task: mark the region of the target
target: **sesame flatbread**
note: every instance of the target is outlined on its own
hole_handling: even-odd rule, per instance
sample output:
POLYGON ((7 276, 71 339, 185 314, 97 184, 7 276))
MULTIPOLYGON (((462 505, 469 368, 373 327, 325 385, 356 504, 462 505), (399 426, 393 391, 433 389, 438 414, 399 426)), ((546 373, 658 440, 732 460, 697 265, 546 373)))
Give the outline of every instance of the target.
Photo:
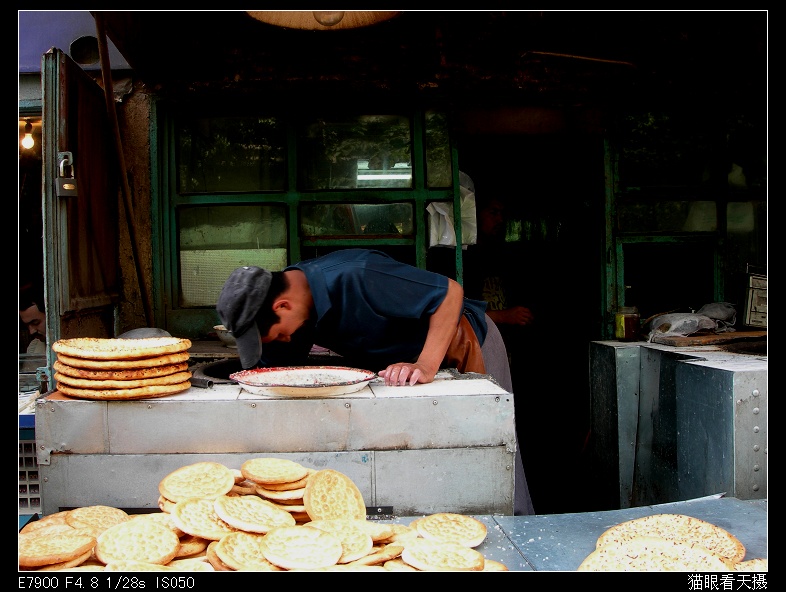
POLYGON ((73 387, 59 382, 57 390, 65 395, 77 398, 99 400, 128 400, 152 398, 165 396, 175 394, 187 390, 192 386, 189 380, 184 382, 168 385, 157 385, 141 387, 114 389, 103 389, 83 388, 73 387))
MULTIPOLYGON (((111 370, 93 370, 70 366, 58 360, 54 362, 53 368, 57 373, 78 379, 96 381, 118 381, 141 380, 167 376, 182 372, 188 371, 188 362, 144 368, 134 368, 111 370)), ((126 385, 129 386, 138 386, 136 385, 126 385)), ((72 386, 80 386, 75 384, 72 386)))
POLYGON ((74 357, 58 353, 58 360, 72 368, 78 368, 102 371, 111 371, 129 369, 148 368, 152 368, 171 365, 186 362, 190 359, 190 355, 187 351, 171 354, 167 354, 146 358, 130 360, 105 360, 82 358, 74 357))
POLYGON ((678 514, 656 514, 627 521, 614 526, 603 532, 597 540, 596 547, 601 547, 610 543, 623 542, 635 537, 648 536, 660 537, 686 544, 698 544, 736 563, 742 560, 746 554, 746 550, 743 544, 734 536, 726 530, 711 523, 694 517, 678 514))
POLYGON ((736 563, 734 567, 735 571, 750 572, 768 572, 768 558, 754 558, 736 563))
POLYGON ((190 340, 176 337, 160 337, 133 339, 80 337, 82 338, 63 339, 56 341, 51 348, 57 353, 79 358, 119 360, 129 360, 154 357, 168 354, 172 354, 188 350, 192 345, 190 340))
POLYGON ((641 536, 622 541, 609 542, 597 548, 583 560, 576 571, 594 571, 598 572, 613 571, 633 572, 646 571, 678 571, 689 572, 734 571, 734 562, 696 543, 685 543, 654 536, 641 536))

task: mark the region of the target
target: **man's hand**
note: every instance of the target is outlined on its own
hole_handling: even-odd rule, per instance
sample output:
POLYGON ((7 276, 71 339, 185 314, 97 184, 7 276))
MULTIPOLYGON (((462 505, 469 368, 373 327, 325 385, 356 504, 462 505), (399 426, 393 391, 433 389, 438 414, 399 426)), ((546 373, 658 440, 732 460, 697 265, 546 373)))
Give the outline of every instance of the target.
POLYGON ((487 310, 487 313, 497 325, 503 324, 506 325, 514 325, 525 326, 531 324, 534 320, 534 316, 529 308, 522 306, 516 306, 502 310, 487 310))
POLYGON ((385 384, 389 386, 404 386, 408 384, 412 386, 418 383, 429 383, 433 381, 436 373, 421 364, 399 363, 389 365, 386 369, 379 372, 379 376, 385 378, 385 384))

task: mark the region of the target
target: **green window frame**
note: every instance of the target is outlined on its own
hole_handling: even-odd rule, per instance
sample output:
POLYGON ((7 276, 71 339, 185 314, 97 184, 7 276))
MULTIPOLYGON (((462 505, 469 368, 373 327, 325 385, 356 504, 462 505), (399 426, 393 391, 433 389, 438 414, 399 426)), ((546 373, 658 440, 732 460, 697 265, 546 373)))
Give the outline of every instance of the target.
MULTIPOLYGON (((451 141, 448 116, 438 111, 427 109, 397 109, 392 112, 410 121, 411 187, 316 188, 303 190, 300 175, 304 163, 298 161, 302 153, 298 134, 314 116, 310 114, 270 113, 251 113, 255 117, 278 117, 286 140, 284 182, 279 186, 251 189, 244 188, 240 182, 216 189, 205 184, 180 183, 178 177, 183 172, 178 167, 178 127, 184 111, 162 102, 153 104, 153 127, 151 131, 153 158, 153 252, 160 255, 154 262, 153 285, 157 324, 175 334, 194 339, 205 338, 219 321, 213 303, 201 302, 193 306, 184 295, 181 273, 182 257, 189 247, 187 233, 181 234, 178 217, 190 208, 206 208, 214 214, 227 206, 250 207, 253 213, 258 208, 271 208, 282 212, 286 221, 285 262, 277 253, 274 258, 281 266, 337 249, 354 247, 379 248, 421 268, 426 268, 429 236, 427 207, 432 202, 452 202, 455 221, 460 219, 460 196, 458 176, 457 153, 451 141), (305 212, 335 208, 351 208, 367 217, 380 205, 394 206, 393 210, 412 208, 411 225, 402 232, 374 231, 367 234, 312 232, 301 223, 305 212), (447 169, 432 188, 426 180, 438 169, 434 159, 441 159, 447 169), (427 132, 432 121, 439 125, 444 141, 435 141, 434 135, 427 132)), ((328 113, 325 118, 348 118, 365 116, 369 113, 390 113, 389 109, 364 109, 364 111, 328 113)), ((221 110, 210 108, 189 110, 184 117, 222 118, 221 110)), ((457 278, 461 279, 461 249, 456 249, 457 278)), ((191 219, 221 220, 220 216, 198 214, 191 219)), ((214 277, 210 288, 217 298, 220 280, 214 277)), ((455 226, 457 241, 461 241, 461 229, 459 224, 455 226)), ((194 167, 205 167, 205 161, 197 158, 194 167)), ((276 249, 283 243, 276 237, 276 249)), ((212 264, 208 259, 204 265, 208 268, 212 264)))

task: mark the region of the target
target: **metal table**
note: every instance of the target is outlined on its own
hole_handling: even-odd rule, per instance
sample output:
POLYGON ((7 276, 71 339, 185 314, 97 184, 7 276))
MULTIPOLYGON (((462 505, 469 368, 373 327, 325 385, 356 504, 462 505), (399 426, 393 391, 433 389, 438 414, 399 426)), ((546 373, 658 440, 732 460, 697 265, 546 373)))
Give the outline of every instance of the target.
MULTIPOLYGON (((749 500, 712 496, 707 498, 618 510, 564 514, 524 516, 494 515, 474 516, 488 526, 486 540, 477 548, 485 557, 505 564, 510 571, 575 571, 581 563, 595 548, 597 538, 608 528, 624 521, 660 513, 674 513, 687 515, 708 521, 729 531, 745 545, 747 553, 745 559, 767 558, 767 500, 749 500)), ((391 521, 408 524, 417 517, 405 517, 391 521)))

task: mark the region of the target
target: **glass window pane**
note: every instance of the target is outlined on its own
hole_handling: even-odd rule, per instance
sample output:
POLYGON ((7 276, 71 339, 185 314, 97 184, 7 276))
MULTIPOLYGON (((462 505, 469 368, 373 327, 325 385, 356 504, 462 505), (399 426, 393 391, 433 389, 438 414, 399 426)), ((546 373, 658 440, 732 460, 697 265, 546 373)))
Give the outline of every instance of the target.
POLYGON ((177 133, 178 192, 183 193, 208 193, 238 191, 283 191, 286 187, 286 137, 284 127, 277 118, 249 117, 206 117, 179 119, 177 133))
POLYGON ((709 232, 717 230, 717 210, 715 201, 643 201, 631 200, 618 203, 618 227, 621 232, 709 232))
POLYGON ((446 114, 432 111, 428 111, 426 115, 425 126, 425 147, 427 187, 432 188, 452 187, 452 163, 447 118, 446 114))
POLYGON ((232 270, 243 265, 256 265, 273 270, 281 270, 287 265, 287 228, 286 207, 277 205, 240 205, 236 206, 214 206, 186 207, 178 210, 178 220, 180 248, 180 307, 215 306, 222 287, 232 270))
POLYGON ((308 203, 301 206, 301 235, 306 236, 360 236, 411 237, 413 233, 413 206, 408 203, 376 204, 338 204, 308 203))
POLYGON ((404 116, 386 115, 366 115, 337 120, 318 119, 307 124, 301 129, 298 140, 299 189, 306 190, 373 188, 411 188, 412 184, 410 119, 404 116))

